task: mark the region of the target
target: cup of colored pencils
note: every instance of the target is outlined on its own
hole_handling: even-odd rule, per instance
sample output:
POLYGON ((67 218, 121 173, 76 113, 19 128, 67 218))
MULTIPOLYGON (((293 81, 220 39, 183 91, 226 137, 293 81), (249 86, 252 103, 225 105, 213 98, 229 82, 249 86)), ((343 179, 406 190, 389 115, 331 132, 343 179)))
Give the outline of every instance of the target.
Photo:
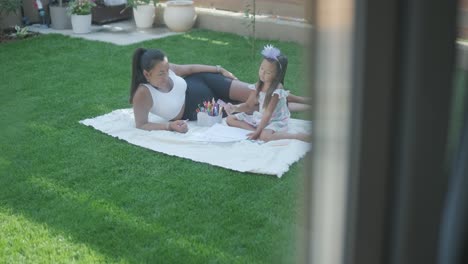
POLYGON ((222 116, 223 107, 217 102, 213 99, 210 101, 205 101, 198 105, 198 108, 196 109, 197 115, 197 125, 200 126, 212 126, 217 123, 221 123, 223 114, 222 116))

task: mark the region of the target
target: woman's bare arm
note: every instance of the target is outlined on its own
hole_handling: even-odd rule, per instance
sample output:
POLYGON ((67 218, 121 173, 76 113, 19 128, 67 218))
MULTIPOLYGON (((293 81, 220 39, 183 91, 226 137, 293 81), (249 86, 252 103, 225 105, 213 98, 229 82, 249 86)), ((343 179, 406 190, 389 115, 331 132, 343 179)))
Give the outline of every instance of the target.
POLYGON ((140 86, 137 90, 133 98, 133 108, 134 112, 135 124, 136 128, 150 131, 151 130, 164 130, 175 131, 183 133, 187 132, 187 127, 185 123, 181 120, 171 122, 163 123, 153 123, 148 121, 148 116, 153 103, 150 92, 144 86, 140 86))
POLYGON ((196 73, 207 72, 216 73, 220 73, 227 77, 234 79, 237 79, 233 74, 222 67, 218 65, 216 66, 197 64, 190 64, 182 65, 170 63, 170 69, 176 73, 176 75, 181 76, 185 76, 196 73))

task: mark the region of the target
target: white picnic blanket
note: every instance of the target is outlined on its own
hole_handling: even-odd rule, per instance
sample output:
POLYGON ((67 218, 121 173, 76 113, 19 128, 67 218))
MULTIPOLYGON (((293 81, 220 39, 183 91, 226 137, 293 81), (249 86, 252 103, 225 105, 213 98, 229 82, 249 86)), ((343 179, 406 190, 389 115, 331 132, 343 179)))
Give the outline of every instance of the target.
MULTIPOLYGON (((233 130, 224 123, 210 127, 199 127, 195 121, 188 122, 189 131, 184 134, 167 131, 147 131, 135 128, 133 109, 120 109, 97 117, 79 121, 80 123, 94 128, 109 135, 123 140, 129 143, 166 154, 186 158, 194 161, 206 163, 236 171, 275 175, 280 178, 288 170, 290 165, 302 158, 311 148, 310 144, 297 140, 280 140, 267 142, 251 141, 243 138, 241 129, 233 130)), ((289 131, 294 133, 311 131, 311 122, 297 119, 290 119, 289 131)), ((149 121, 158 122, 160 118, 150 114, 149 121)))

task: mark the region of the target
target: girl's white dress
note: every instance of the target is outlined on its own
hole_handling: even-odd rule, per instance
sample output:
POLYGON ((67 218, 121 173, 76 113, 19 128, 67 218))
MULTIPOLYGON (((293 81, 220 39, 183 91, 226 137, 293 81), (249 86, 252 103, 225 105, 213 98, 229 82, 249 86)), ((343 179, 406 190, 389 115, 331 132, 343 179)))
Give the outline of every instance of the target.
MULTIPOLYGON (((289 95, 289 91, 285 91, 284 89, 277 89, 273 92, 272 96, 277 95, 279 96, 279 100, 273 113, 269 123, 265 128, 275 131, 283 131, 287 130, 287 127, 290 116, 290 112, 287 105, 287 96, 289 95)), ((235 114, 236 118, 249 124, 256 127, 260 124, 263 114, 264 110, 263 106, 265 99, 266 92, 260 92, 258 97, 259 107, 259 111, 256 111, 251 115, 244 113, 239 113, 235 114)))

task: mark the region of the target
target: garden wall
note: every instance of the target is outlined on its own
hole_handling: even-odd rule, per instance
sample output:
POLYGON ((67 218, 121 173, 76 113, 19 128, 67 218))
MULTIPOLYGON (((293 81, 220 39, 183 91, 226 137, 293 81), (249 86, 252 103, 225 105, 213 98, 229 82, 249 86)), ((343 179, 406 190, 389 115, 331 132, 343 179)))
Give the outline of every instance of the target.
MULTIPOLYGON (((280 0, 282 1, 274 0, 256 0, 256 6, 257 14, 262 14, 274 16, 294 18, 299 19, 303 19, 311 22, 312 20, 310 16, 305 14, 305 9, 306 2, 312 2, 309 0, 280 0)), ((236 0, 238 1, 230 0, 194 0, 197 7, 213 8, 221 10, 231 11, 236 12, 243 12, 248 9, 252 9, 253 5, 253 0, 236 0)))
MULTIPOLYGON (((310 39, 312 28, 312 12, 306 13, 306 10, 311 10, 312 5, 312 1, 308 0, 256 0, 256 12, 257 16, 256 23, 256 37, 263 39, 268 39, 286 41, 290 41, 302 44, 306 44, 310 39)), ((249 9, 252 14, 253 4, 253 0, 194 0, 197 9, 198 17, 196 27, 223 32, 228 32, 246 36, 252 36, 251 28, 247 27, 248 20, 243 14, 249 9)))

